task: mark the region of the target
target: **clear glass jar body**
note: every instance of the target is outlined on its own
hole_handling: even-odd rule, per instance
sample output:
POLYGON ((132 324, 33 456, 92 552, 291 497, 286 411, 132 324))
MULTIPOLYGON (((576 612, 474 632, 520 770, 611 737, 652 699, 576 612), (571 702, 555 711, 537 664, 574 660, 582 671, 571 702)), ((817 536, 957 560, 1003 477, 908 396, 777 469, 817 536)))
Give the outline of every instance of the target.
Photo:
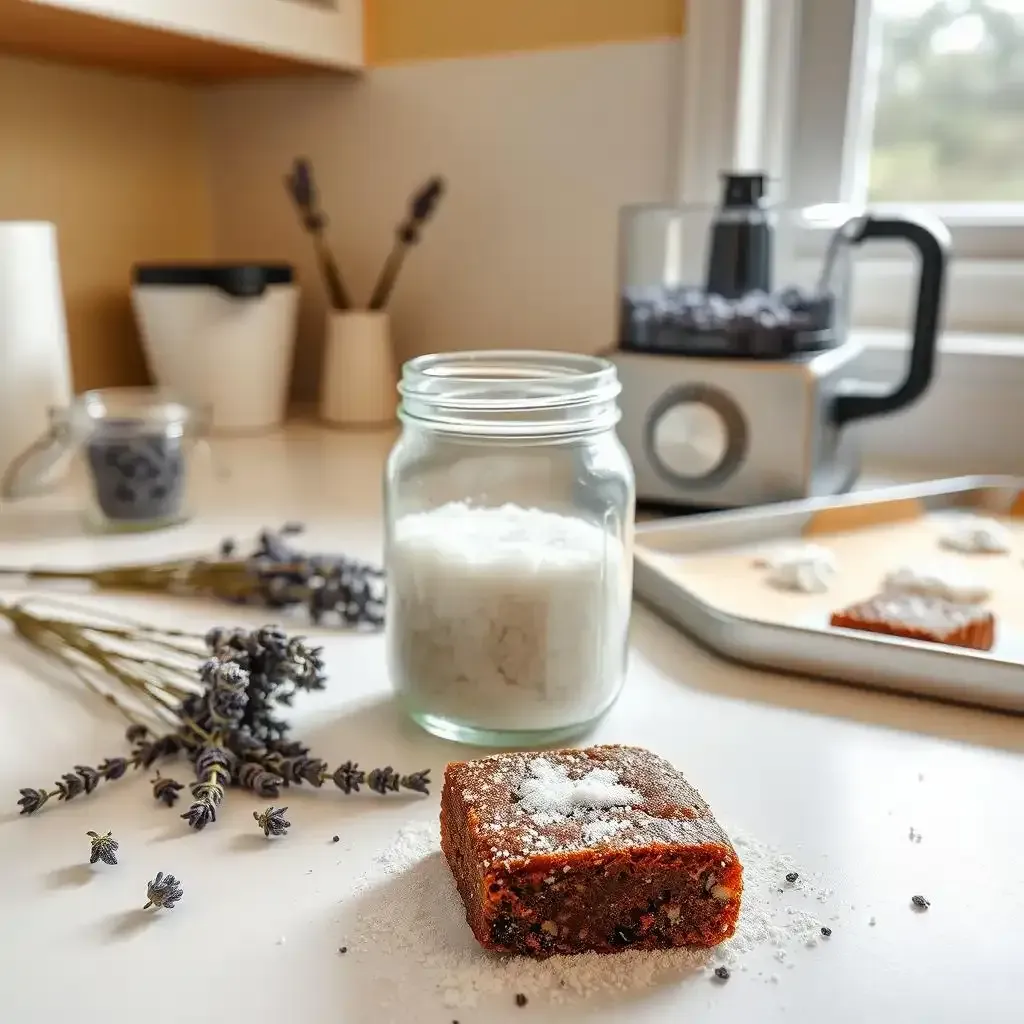
POLYGON ((154 388, 114 388, 84 392, 68 408, 52 410, 49 432, 24 452, 4 474, 4 496, 15 498, 43 492, 54 485, 57 468, 68 463, 81 481, 86 497, 85 518, 90 528, 102 532, 136 532, 160 529, 186 521, 191 515, 190 487, 193 449, 205 433, 208 417, 202 412, 154 388))
POLYGON ((583 731, 606 712, 620 692, 625 676, 631 598, 634 485, 631 463, 616 434, 618 381, 611 363, 591 357, 531 352, 478 352, 422 357, 404 366, 400 415, 404 428, 389 457, 385 482, 388 666, 395 690, 411 717, 428 731, 451 739, 488 746, 558 741, 583 731))

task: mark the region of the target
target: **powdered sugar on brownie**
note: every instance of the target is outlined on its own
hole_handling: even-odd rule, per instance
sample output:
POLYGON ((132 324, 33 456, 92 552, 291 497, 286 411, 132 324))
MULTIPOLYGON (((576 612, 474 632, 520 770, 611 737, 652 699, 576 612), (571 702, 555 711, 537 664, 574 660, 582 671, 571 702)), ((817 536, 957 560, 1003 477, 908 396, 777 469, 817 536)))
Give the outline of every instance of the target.
POLYGON ((641 794, 621 784, 615 771, 597 767, 578 779, 571 778, 565 765, 553 764, 541 757, 527 763, 527 775, 520 782, 517 791, 521 809, 543 818, 543 823, 549 823, 552 819, 584 816, 589 811, 619 807, 632 807, 642 802, 641 794))
POLYGON ((705 802, 671 765, 647 751, 626 747, 599 747, 584 751, 554 751, 541 755, 526 753, 500 754, 464 765, 461 784, 463 799, 472 807, 481 822, 480 833, 487 845, 481 852, 488 862, 514 861, 546 853, 554 854, 596 848, 729 842, 715 823, 705 802))

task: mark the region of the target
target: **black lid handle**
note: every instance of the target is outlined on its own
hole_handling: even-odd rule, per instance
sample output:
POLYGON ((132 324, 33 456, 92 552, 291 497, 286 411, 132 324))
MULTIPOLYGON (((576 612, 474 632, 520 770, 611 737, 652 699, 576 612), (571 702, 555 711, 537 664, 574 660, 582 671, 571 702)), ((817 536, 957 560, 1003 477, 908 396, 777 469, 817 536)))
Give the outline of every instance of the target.
POLYGON ((840 425, 859 419, 890 413, 909 405, 922 395, 931 382, 934 372, 946 271, 951 245, 948 229, 936 218, 927 216, 887 217, 868 215, 862 218, 859 231, 849 239, 854 245, 870 239, 904 239, 919 252, 920 262, 912 345, 904 379, 894 390, 883 393, 859 383, 835 397, 831 412, 833 422, 840 425))

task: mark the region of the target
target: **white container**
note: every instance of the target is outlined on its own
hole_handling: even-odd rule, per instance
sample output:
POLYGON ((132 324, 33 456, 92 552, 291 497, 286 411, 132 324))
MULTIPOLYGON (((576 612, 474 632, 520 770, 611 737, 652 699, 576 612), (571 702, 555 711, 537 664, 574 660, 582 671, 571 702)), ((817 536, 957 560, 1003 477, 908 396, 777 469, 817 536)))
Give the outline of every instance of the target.
POLYGON ((327 321, 320 408, 321 418, 328 423, 340 426, 365 427, 384 425, 394 422, 397 406, 397 372, 390 336, 390 322, 387 313, 380 311, 330 311, 327 321))
POLYGON ((147 264, 135 267, 132 301, 150 371, 156 384, 182 397, 187 402, 210 409, 212 429, 217 432, 250 432, 276 427, 285 419, 296 331, 299 291, 289 265, 232 265, 220 264, 166 265, 147 264))
POLYGON ((43 222, 0 222, 0 475, 18 455, 49 428, 49 409, 66 407, 71 399, 72 391, 65 314, 59 268, 55 225, 43 222))

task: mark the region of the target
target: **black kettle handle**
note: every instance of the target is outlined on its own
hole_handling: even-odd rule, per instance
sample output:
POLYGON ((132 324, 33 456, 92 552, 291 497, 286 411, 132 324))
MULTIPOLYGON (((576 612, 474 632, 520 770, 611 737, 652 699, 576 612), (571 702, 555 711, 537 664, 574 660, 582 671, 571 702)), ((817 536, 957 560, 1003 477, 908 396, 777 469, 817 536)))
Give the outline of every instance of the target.
POLYGON ((830 415, 837 426, 859 419, 890 413, 907 406, 920 397, 930 384, 934 371, 946 272, 951 244, 948 228, 936 218, 924 216, 882 217, 869 214, 863 218, 858 232, 850 238, 856 245, 869 239, 904 239, 919 252, 920 262, 912 344, 905 378, 893 391, 880 394, 874 389, 851 389, 836 395, 830 415))

